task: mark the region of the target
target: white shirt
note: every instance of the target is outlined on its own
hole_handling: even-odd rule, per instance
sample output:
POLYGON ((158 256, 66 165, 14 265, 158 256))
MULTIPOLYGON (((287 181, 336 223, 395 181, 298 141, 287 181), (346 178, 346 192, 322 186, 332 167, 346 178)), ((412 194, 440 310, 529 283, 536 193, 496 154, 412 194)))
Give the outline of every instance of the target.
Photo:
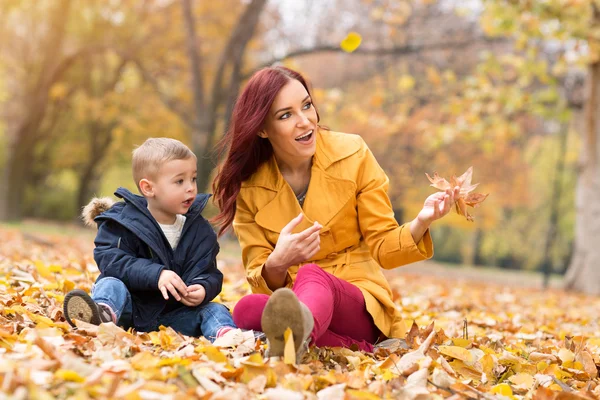
POLYGON ((158 224, 161 228, 172 248, 174 250, 178 245, 186 218, 185 216, 178 214, 176 216, 176 220, 174 224, 170 225, 158 224))

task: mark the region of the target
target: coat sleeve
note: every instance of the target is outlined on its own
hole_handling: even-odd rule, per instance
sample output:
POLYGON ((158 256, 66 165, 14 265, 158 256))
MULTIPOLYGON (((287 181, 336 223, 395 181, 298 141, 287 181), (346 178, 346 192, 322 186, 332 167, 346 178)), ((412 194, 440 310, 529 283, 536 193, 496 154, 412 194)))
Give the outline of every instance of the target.
MULTIPOLYGON (((236 214, 233 223, 233 228, 242 249, 242 259, 246 272, 246 276, 253 293, 272 294, 272 290, 268 286, 265 280, 262 276, 263 267, 268 257, 275 248, 267 239, 263 228, 255 222, 255 216, 256 212, 252 212, 241 192, 236 201, 236 214)), ((293 284, 289 271, 286 276, 285 287, 291 288, 293 284)))
POLYGON ((358 156, 362 158, 357 181, 358 190, 357 199, 358 220, 361 233, 367 244, 373 257, 383 268, 388 269, 431 258, 433 254, 433 244, 428 229, 419 243, 415 243, 411 233, 409 223, 399 226, 394 217, 393 209, 388 195, 389 179, 376 160, 369 148, 364 144, 358 156))
POLYGON ((211 301, 218 296, 222 289, 223 279, 223 274, 217 267, 216 257, 219 251, 219 246, 217 242, 210 252, 201 260, 197 262, 192 266, 187 278, 185 281, 186 286, 195 284, 199 284, 204 287, 206 294, 205 298, 200 305, 204 305, 211 301))
POLYGON ((157 290, 159 277, 165 266, 155 263, 151 260, 137 257, 135 252, 128 243, 132 241, 123 239, 131 234, 119 225, 109 220, 100 225, 95 241, 94 258, 102 274, 107 277, 113 277, 119 279, 131 290, 157 290))

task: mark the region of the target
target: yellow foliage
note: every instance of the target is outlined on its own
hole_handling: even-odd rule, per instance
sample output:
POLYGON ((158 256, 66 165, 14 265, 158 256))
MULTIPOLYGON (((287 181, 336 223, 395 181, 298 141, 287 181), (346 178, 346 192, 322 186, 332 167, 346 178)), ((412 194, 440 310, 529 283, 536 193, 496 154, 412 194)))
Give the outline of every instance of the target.
POLYGON ((469 351, 462 347, 454 346, 439 346, 439 351, 443 354, 448 356, 462 361, 466 363, 472 363, 474 360, 473 355, 469 351))
POLYGON ((59 369, 55 372, 54 376, 58 379, 65 381, 81 383, 85 381, 85 378, 80 375, 76 372, 71 370, 59 369))
POLYGON ((415 80, 412 76, 408 75, 402 75, 400 79, 398 81, 398 89, 402 92, 407 92, 414 88, 415 84, 415 80))
POLYGON ((296 364, 296 356, 294 340, 292 330, 288 327, 284 333, 284 362, 287 364, 296 364))
POLYGON ((510 385, 509 385, 505 383, 501 383, 491 388, 490 392, 494 394, 496 394, 507 397, 512 398, 513 393, 511 388, 510 385))

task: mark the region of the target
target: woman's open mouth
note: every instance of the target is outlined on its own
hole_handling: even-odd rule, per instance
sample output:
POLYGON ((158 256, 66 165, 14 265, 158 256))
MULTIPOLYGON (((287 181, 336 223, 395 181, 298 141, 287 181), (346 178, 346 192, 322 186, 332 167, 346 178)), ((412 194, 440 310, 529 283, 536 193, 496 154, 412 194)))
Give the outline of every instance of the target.
POLYGON ((303 135, 296 138, 295 139, 296 141, 301 142, 308 142, 312 138, 314 131, 315 130, 311 130, 309 131, 303 135))

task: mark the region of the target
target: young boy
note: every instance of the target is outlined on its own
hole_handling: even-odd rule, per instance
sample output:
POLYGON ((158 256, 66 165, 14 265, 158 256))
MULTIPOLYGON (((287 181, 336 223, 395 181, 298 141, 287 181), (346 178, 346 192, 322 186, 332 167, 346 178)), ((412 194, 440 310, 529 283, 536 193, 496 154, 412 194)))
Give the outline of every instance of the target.
POLYGON ((182 142, 167 138, 150 138, 133 152, 133 176, 142 197, 120 187, 114 194, 125 201, 114 203, 110 198, 94 199, 83 210, 83 218, 88 225, 98 224, 98 231, 95 241, 94 257, 101 273, 93 287, 91 297, 82 290, 76 289, 67 294, 64 301, 64 316, 73 327, 75 318, 93 324, 112 321, 127 328, 132 327, 139 331, 157 330, 160 325, 169 326, 181 333, 190 336, 204 336, 212 341, 236 327, 225 305, 211 302, 221 291, 223 276, 216 266, 216 258, 219 248, 216 235, 208 222, 200 215, 211 195, 197 194, 196 177, 196 157, 182 142))

